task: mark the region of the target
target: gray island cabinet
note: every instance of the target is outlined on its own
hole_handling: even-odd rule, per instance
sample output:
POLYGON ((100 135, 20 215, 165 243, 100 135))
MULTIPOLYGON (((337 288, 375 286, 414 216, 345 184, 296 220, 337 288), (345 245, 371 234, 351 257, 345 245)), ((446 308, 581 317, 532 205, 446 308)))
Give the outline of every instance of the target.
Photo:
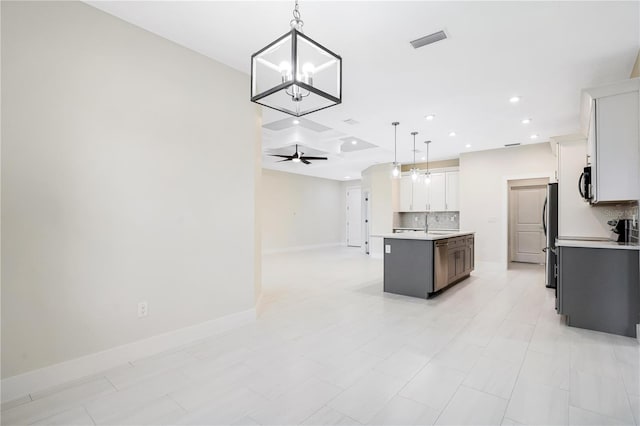
POLYGON ((474 234, 469 232, 433 233, 413 232, 381 235, 384 239, 384 292, 422 298, 428 298, 447 287, 468 277, 474 268, 474 234))

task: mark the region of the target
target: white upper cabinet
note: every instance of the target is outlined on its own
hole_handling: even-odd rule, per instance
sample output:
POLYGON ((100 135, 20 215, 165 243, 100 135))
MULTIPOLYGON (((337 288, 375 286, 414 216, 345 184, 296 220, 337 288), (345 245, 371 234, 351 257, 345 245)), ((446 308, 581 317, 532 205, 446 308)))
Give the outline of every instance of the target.
POLYGON ((459 205, 458 197, 459 189, 459 172, 456 170, 439 169, 431 172, 431 180, 429 184, 425 184, 423 179, 413 182, 410 175, 403 175, 400 180, 399 185, 399 212, 452 211, 459 211, 459 205))
POLYGON ((585 90, 586 101, 589 105, 587 151, 586 163, 592 166, 592 203, 638 200, 640 196, 640 130, 640 79, 631 79, 624 82, 595 89, 585 90))
POLYGON ((427 210, 428 198, 428 193, 424 180, 420 179, 413 183, 413 205, 412 211, 423 211, 427 210))
POLYGON ((446 211, 446 178, 445 173, 431 173, 431 181, 429 185, 425 185, 428 187, 428 211, 446 211))
POLYGON ((399 184, 400 192, 399 201, 400 211, 412 211, 413 194, 412 196, 413 187, 413 183, 410 176, 402 176, 400 180, 400 186, 399 184))
POLYGON ((446 205, 445 207, 447 211, 459 211, 459 171, 452 171, 450 172, 446 172, 446 205))

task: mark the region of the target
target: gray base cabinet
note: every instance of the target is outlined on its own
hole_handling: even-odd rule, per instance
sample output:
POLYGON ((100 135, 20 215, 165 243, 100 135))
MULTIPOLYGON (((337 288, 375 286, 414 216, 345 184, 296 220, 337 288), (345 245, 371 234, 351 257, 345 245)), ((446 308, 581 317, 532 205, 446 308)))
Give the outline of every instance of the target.
POLYGON ((384 291, 391 293, 415 297, 426 298, 454 283, 458 282, 468 277, 474 268, 474 236, 462 236, 445 239, 433 240, 421 240, 384 238, 385 249, 384 260, 384 291))
POLYGON ((640 322, 640 287, 638 251, 632 250, 566 247, 558 247, 558 313, 567 315, 567 325, 632 337, 636 337, 636 324, 640 322))

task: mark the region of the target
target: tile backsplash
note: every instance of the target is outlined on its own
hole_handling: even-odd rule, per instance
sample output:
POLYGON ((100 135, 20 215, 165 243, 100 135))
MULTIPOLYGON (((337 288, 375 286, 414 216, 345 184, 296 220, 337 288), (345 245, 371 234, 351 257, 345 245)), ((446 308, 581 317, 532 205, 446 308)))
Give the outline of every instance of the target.
MULTIPOLYGON (((632 221, 632 228, 630 234, 630 242, 637 243, 639 242, 638 235, 638 227, 639 207, 637 203, 628 203, 630 204, 614 205, 600 205, 591 207, 595 211, 602 222, 605 223, 611 220, 624 219, 635 219, 635 222, 632 221)), ((617 239, 617 235, 611 232, 611 238, 617 239)), ((609 228, 613 227, 609 225, 605 225, 609 228)))
POLYGON ((425 217, 428 217, 428 221, 429 229, 437 230, 438 229, 459 229, 459 211, 453 211, 449 212, 428 212, 430 213, 418 212, 414 213, 410 212, 398 212, 394 218, 394 228, 418 228, 423 229, 425 225, 425 217))

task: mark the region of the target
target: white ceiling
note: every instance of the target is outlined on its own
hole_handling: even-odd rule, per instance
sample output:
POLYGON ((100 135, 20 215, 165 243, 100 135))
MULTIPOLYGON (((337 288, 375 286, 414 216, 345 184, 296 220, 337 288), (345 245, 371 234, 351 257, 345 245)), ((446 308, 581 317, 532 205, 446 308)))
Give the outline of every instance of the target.
MULTIPOLYGON (((343 57, 343 104, 304 117, 331 129, 321 132, 295 125, 279 130, 263 129, 263 144, 266 151, 297 143, 328 153, 329 159, 309 165, 274 162, 273 157, 263 157, 264 167, 333 179, 358 178, 362 169, 377 162, 393 161, 393 121, 398 121, 398 160, 404 163, 410 162, 413 156, 411 130, 419 131, 418 141, 432 140, 430 151, 432 160, 456 157, 463 151, 493 149, 513 142, 530 143, 546 141, 549 136, 578 132, 580 89, 628 78, 640 45, 640 2, 589 1, 585 2, 530 2, 322 1, 302 0, 300 6, 306 34, 343 57), (449 39, 415 50, 409 45, 410 41, 442 29, 448 33, 449 39), (380 147, 361 151, 341 152, 340 145, 351 136, 380 147), (523 98, 518 104, 511 104, 508 99, 515 94, 523 98), (351 117, 360 123, 352 126, 343 122, 351 117), (426 114, 436 114, 433 121, 424 120, 426 114), (532 133, 540 135, 536 142, 529 139, 532 133), (532 118, 530 125, 520 123, 525 118, 532 118), (458 136, 447 136, 454 130, 458 136)), ((249 73, 250 55, 289 30, 293 1, 131 2, 105 1, 90 4, 168 39, 206 55, 245 73, 249 73)), ((288 116, 265 108, 262 115, 264 125, 288 116)), ((249 97, 248 89, 237 96, 249 97)))

